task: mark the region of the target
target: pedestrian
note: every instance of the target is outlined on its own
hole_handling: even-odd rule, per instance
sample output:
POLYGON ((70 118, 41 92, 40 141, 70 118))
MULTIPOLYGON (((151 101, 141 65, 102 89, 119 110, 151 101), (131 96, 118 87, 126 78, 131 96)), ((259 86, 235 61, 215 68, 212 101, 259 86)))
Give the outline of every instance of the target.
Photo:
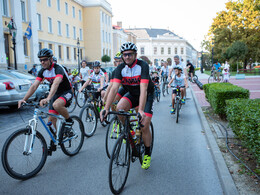
POLYGON ((37 73, 36 64, 34 64, 32 69, 29 71, 27 72, 29 73, 33 75, 33 76, 37 76, 37 73))
POLYGON ((217 75, 217 81, 219 82, 220 81, 219 77, 220 77, 221 70, 221 66, 219 62, 217 61, 216 61, 213 66, 212 68, 213 70, 214 77, 215 79, 217 75))
POLYGON ((224 70, 223 75, 223 82, 229 82, 230 74, 231 73, 229 73, 227 68, 224 68, 223 72, 224 70))

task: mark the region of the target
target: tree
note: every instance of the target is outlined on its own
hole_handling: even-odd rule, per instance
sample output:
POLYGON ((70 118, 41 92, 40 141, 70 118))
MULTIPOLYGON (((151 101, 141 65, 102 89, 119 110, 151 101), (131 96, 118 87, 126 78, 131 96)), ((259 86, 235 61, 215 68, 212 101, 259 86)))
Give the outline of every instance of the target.
POLYGON ((101 61, 106 63, 111 61, 111 60, 110 56, 106 55, 104 55, 103 57, 102 55, 101 61))
POLYGON ((248 60, 251 58, 255 61, 259 61, 260 55, 260 33, 259 29, 260 17, 259 0, 239 0, 235 1, 230 1, 226 3, 226 10, 218 12, 216 17, 214 18, 208 34, 205 41, 204 40, 203 45, 207 51, 211 51, 212 47, 214 47, 214 58, 220 61, 224 61, 227 56, 224 54, 227 54, 227 50, 231 44, 237 41, 240 41, 246 44, 248 48, 248 51, 244 59, 244 68, 246 65, 248 60), (212 44, 214 38, 214 45, 212 44))
POLYGON ((238 65, 239 61, 244 61, 245 58, 247 53, 248 53, 248 48, 246 44, 240 41, 237 41, 233 43, 232 44, 228 49, 227 48, 226 55, 229 59, 234 60, 237 62, 237 73, 238 71, 238 65))

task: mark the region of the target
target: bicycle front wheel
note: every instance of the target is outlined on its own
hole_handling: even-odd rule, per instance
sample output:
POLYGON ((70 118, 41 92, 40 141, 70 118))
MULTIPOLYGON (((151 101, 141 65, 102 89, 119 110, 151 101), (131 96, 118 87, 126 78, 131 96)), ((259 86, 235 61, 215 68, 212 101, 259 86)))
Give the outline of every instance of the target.
POLYGON ((110 160, 109 169, 109 183, 110 189, 112 193, 117 194, 121 193, 123 189, 127 179, 129 171, 130 165, 130 147, 129 140, 125 139, 124 135, 121 135, 121 136, 117 141, 113 149, 110 160))
POLYGON ((116 115, 111 119, 111 120, 107 127, 106 138, 105 142, 106 152, 109 159, 110 159, 111 154, 114 146, 117 140, 121 134, 121 130, 122 126, 120 121, 116 115))
POLYGON ((179 119, 180 106, 181 102, 180 104, 180 99, 177 99, 176 102, 176 123, 178 123, 179 119))
POLYGON ((83 92, 78 93, 80 92, 78 92, 76 95, 76 100, 77 104, 81 109, 85 104, 86 102, 85 97, 83 92))
POLYGON ((76 95, 73 95, 72 101, 69 107, 67 107, 68 112, 71 113, 75 110, 77 104, 76 99, 76 95))
POLYGON ((217 81, 215 79, 214 76, 211 75, 208 79, 208 83, 213 83, 217 81))
POLYGON ((63 124, 60 134, 59 138, 60 140, 60 145, 62 150, 65 154, 69 156, 73 156, 79 153, 80 149, 81 149, 84 142, 84 127, 82 122, 79 117, 75 116, 71 116, 70 118, 72 119, 74 123, 73 122, 72 128, 69 133, 65 128, 64 129, 65 124, 63 124))
POLYGON ((163 82, 162 89, 162 93, 165 98, 165 84, 163 82))
POLYGON ((2 150, 2 154, 1 158, 4 169, 8 174, 10 176, 16 179, 23 180, 29 179, 37 174, 41 170, 44 165, 46 161, 47 155, 47 147, 46 142, 43 136, 37 131, 35 138, 31 133, 29 128, 25 128, 17 131, 12 134, 6 141, 4 145, 2 150), (32 140, 33 142, 33 148, 31 152, 29 146, 32 140))
MULTIPOLYGON (((145 147, 143 139, 141 137, 141 140, 139 150, 139 160, 141 165, 142 165, 143 159, 145 152, 145 147)), ((154 142, 154 130, 152 122, 150 124, 150 130, 152 141, 151 139, 150 148, 151 154, 152 154, 154 142)))
POLYGON ((80 113, 80 116, 79 116, 83 123, 85 128, 85 135, 86 137, 90 137, 93 136, 96 130, 97 126, 97 117, 95 113, 94 108, 91 104, 88 104, 84 107, 83 107, 80 113))

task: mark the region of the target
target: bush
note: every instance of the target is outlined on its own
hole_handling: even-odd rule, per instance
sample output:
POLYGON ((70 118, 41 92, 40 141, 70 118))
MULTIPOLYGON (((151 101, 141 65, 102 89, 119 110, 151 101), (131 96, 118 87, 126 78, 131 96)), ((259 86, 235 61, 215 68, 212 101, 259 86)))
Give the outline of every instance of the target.
POLYGON ((226 103, 225 101, 229 99, 242 98, 249 98, 249 90, 237 86, 230 83, 213 83, 211 84, 210 84, 204 88, 206 96, 207 99, 216 114, 218 114, 221 118, 225 118, 226 117, 226 113, 225 111, 226 107, 226 103))
POLYGON ((260 99, 234 99, 232 100, 227 100, 226 103, 227 104, 226 113, 229 124, 232 127, 233 131, 248 149, 256 158, 259 164, 260 162, 260 122, 260 99))
POLYGON ((201 69, 202 68, 199 67, 195 68, 195 71, 197 71, 201 69))

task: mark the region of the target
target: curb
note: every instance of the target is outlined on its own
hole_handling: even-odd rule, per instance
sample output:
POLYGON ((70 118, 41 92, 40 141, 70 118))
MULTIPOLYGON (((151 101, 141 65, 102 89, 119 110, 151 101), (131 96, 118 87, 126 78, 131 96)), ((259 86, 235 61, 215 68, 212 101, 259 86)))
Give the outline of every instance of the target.
POLYGON ((197 111, 202 125, 203 130, 205 131, 206 139, 209 145, 211 154, 213 158, 217 172, 223 191, 224 195, 238 195, 239 193, 234 182, 225 162, 221 152, 218 147, 217 143, 208 123, 195 95, 190 83, 189 82, 189 86, 191 90, 192 96, 194 100, 197 111))

